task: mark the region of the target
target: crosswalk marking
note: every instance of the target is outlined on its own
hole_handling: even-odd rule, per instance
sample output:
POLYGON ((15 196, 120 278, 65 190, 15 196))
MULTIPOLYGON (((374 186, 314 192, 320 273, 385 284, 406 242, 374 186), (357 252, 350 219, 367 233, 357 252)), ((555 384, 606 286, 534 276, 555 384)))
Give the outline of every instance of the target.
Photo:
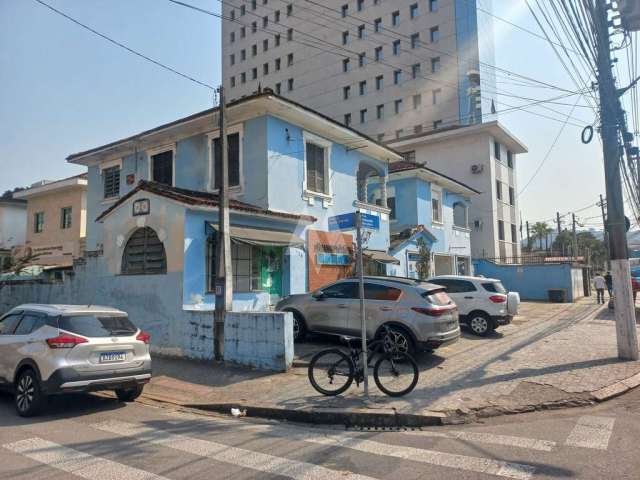
POLYGON ((425 430, 419 431, 407 431, 402 433, 415 436, 419 436, 443 438, 454 439, 482 443, 486 443, 548 452, 552 451, 556 446, 556 442, 516 436, 504 435, 479 432, 455 431, 444 431, 440 432, 425 430))
POLYGON ((116 479, 139 480, 169 480, 163 477, 149 472, 108 460, 93 456, 77 450, 59 445, 59 444, 36 437, 3 445, 3 448, 25 456, 35 461, 89 480, 112 480, 116 479))
MULTIPOLYGON (((272 427, 268 425, 247 425, 244 429, 263 431, 270 435, 327 446, 346 448, 366 453, 403 459, 439 466, 523 480, 529 479, 536 470, 533 466, 490 459, 460 455, 410 447, 391 445, 364 439, 341 433, 335 433, 325 430, 320 433, 312 433, 299 429, 272 427)), ((183 449, 202 456, 215 456, 217 460, 220 449, 228 450, 233 448, 207 441, 194 439, 133 424, 113 421, 93 425, 97 429, 125 436, 139 436, 144 440, 164 444, 172 448, 183 449), (210 447, 211 453, 205 454, 210 447)), ((249 466, 243 457, 242 466, 249 466)), ((251 455, 261 455, 254 452, 250 452, 251 455)), ((233 463, 232 457, 228 462, 233 463)))
POLYGON ((577 424, 570 433, 564 444, 568 446, 605 450, 608 448, 609 440, 613 430, 615 419, 610 417, 588 416, 583 416, 578 419, 577 424))
POLYGON ((297 461, 226 445, 211 441, 193 438, 139 425, 113 420, 93 425, 93 428, 118 435, 134 437, 138 440, 160 445, 198 456, 210 458, 217 461, 276 475, 280 475, 297 480, 329 480, 337 478, 348 480, 373 480, 372 477, 361 475, 346 471, 338 471, 305 462, 297 461))

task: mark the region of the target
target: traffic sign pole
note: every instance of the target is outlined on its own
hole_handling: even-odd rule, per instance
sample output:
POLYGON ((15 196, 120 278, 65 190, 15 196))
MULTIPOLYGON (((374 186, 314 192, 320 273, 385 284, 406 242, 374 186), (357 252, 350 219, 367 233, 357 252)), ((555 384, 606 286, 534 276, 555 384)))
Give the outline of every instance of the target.
POLYGON ((362 358, 363 366, 363 381, 365 397, 368 397, 368 366, 367 343, 366 318, 365 309, 363 270, 362 239, 362 218, 361 214, 358 210, 355 214, 357 242, 357 270, 359 282, 360 315, 361 319, 362 358))

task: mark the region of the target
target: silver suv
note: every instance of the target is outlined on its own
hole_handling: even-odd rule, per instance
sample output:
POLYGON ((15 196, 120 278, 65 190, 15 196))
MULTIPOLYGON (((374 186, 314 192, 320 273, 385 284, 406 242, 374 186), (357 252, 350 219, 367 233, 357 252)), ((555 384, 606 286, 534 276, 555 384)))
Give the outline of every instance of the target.
POLYGON ((151 379, 151 359, 149 353, 150 336, 133 325, 125 312, 108 307, 94 306, 24 304, 13 309, 0 318, 0 384, 14 392, 17 412, 22 416, 34 416, 44 404, 48 395, 72 392, 81 392, 103 390, 114 390, 120 401, 134 401, 142 392, 143 385, 151 379))
MULTIPOLYGON (((457 341, 460 335, 457 308, 441 286, 422 282, 418 280, 393 277, 365 277, 364 289, 366 304, 367 338, 375 338, 381 335, 383 325, 390 326, 396 347, 413 355, 418 351, 433 350, 441 346, 457 341)), ((361 333, 358 280, 354 279, 344 279, 328 285, 312 293, 293 295, 283 298, 275 308, 280 311, 291 311, 294 315, 294 340, 301 340, 307 332, 312 332, 359 337, 361 333)))

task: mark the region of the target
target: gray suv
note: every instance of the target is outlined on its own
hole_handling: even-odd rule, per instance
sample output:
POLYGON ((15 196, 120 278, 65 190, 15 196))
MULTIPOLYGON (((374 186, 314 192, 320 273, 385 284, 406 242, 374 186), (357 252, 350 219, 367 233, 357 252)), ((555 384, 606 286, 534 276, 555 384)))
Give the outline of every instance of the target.
POLYGON ((142 392, 143 385, 151 379, 151 359, 149 353, 150 336, 133 325, 125 312, 108 307, 90 306, 25 304, 15 308, 0 318, 0 385, 14 392, 17 412, 22 416, 34 416, 44 404, 48 395, 72 392, 83 392, 101 390, 114 390, 120 401, 134 401, 142 392))
MULTIPOLYGON (((368 338, 375 338, 381 335, 383 325, 391 327, 396 347, 413 355, 418 351, 433 350, 441 346, 457 341, 460 335, 457 308, 441 286, 422 282, 418 280, 393 277, 365 277, 364 287, 368 338)), ((359 337, 361 333, 358 280, 350 278, 331 283, 312 293, 293 295, 283 298, 275 308, 280 311, 291 311, 294 316, 294 339, 299 342, 307 332, 312 332, 359 337)))

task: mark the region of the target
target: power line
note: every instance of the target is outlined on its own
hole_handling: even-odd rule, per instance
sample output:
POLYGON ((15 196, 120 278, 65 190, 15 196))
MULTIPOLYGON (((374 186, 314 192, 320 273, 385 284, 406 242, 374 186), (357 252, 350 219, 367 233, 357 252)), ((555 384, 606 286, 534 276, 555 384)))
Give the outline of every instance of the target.
POLYGON ((123 49, 133 54, 162 68, 199 85, 214 91, 215 87, 202 81, 196 79, 144 54, 135 50, 116 40, 100 32, 72 17, 48 4, 41 0, 33 0, 36 2, 47 8, 57 14, 98 36, 123 49))

